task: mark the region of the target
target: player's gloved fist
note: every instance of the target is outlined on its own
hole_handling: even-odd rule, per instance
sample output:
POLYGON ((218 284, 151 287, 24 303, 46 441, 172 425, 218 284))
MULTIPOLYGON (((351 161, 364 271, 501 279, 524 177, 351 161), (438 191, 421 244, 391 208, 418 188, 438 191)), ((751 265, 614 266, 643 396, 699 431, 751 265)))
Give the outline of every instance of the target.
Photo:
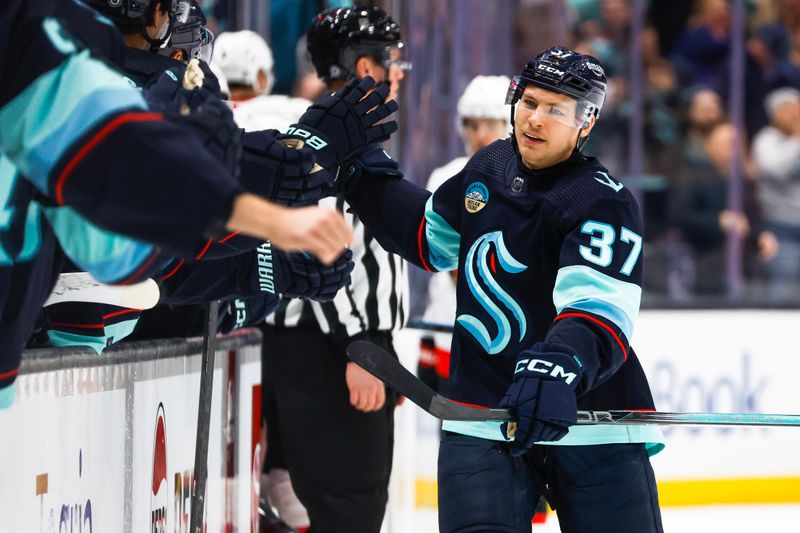
POLYGON ((296 149, 282 144, 279 139, 280 133, 276 130, 265 130, 256 132, 248 132, 243 135, 244 155, 243 153, 241 182, 246 189, 275 202, 286 206, 297 207, 314 205, 322 198, 332 194, 334 178, 329 172, 316 164, 315 151, 307 147, 296 149))
POLYGON ((275 249, 275 279, 277 292, 288 297, 310 299, 323 302, 332 300, 338 291, 350 282, 350 274, 354 267, 351 250, 347 250, 332 264, 328 266, 323 264, 313 256, 307 253, 299 252, 288 253, 275 249))
POLYGON ((376 85, 373 79, 368 76, 360 80, 354 79, 337 92, 327 96, 320 102, 309 107, 296 124, 292 125, 284 137, 289 140, 300 141, 317 152, 317 162, 323 167, 335 173, 334 169, 368 144, 384 142, 397 128, 397 123, 393 121, 376 124, 398 110, 398 104, 394 101, 384 102, 389 93, 389 86, 384 83, 376 85))
POLYGON ((500 405, 511 410, 517 420, 517 426, 513 442, 509 443, 512 455, 517 456, 522 455, 538 441, 557 441, 566 435, 570 426, 575 424, 577 420, 576 390, 582 374, 582 366, 578 357, 570 354, 574 353, 569 347, 554 343, 537 343, 531 349, 520 352, 515 367, 514 379, 500 405))

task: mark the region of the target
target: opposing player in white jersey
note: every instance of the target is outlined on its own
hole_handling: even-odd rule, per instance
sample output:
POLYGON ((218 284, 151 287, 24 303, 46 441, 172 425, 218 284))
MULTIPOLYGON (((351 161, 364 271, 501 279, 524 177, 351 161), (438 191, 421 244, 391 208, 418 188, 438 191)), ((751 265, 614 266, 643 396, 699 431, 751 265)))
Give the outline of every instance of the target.
POLYGON ((285 132, 290 125, 294 124, 312 103, 307 99, 270 94, 274 81, 274 61, 272 52, 262 37, 253 31, 223 32, 215 42, 215 51, 213 63, 224 75, 228 83, 230 100, 232 100, 235 119, 238 125, 247 131, 256 131, 268 128, 285 132))
MULTIPOLYGON (((471 156, 480 149, 495 141, 509 136, 511 131, 510 116, 503 97, 503 92, 511 81, 507 76, 477 76, 471 80, 457 102, 456 128, 464 143, 465 156, 459 157, 436 169, 430 175, 426 188, 433 192, 448 179, 461 171, 471 156)), ((419 376, 431 386, 441 390, 448 376, 451 335, 446 333, 423 334, 420 344, 419 376)), ((456 301, 455 272, 440 272, 432 275, 429 285, 429 302, 424 315, 424 321, 452 325, 455 319, 456 301)))

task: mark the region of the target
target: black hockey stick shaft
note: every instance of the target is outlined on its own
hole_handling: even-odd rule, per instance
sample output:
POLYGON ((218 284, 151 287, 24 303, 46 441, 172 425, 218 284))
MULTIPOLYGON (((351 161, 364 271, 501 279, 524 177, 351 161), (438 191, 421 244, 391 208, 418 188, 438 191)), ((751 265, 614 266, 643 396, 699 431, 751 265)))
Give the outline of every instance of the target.
POLYGON ((213 301, 208 304, 204 327, 197 426, 195 454, 194 479, 191 507, 190 528, 191 533, 203 533, 203 521, 206 485, 208 474, 208 451, 215 358, 216 332, 219 309, 219 301, 213 301))
MULTIPOLYGON (((435 417, 446 420, 475 421, 496 420, 513 421, 513 415, 506 409, 491 409, 462 404, 448 399, 437 394, 409 371, 396 359, 380 347, 367 341, 357 341, 348 345, 347 352, 350 359, 435 417)), ((612 410, 610 411, 578 411, 577 423, 581 425, 712 425, 735 426, 789 426, 800 427, 800 415, 788 414, 730 413, 673 413, 665 412, 612 410)))

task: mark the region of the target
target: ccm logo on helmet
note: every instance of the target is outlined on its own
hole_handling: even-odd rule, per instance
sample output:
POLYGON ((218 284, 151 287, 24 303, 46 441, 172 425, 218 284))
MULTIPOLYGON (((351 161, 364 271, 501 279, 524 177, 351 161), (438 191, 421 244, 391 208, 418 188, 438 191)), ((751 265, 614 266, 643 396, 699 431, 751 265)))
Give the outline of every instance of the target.
POLYGON ((547 374, 556 379, 563 379, 567 384, 571 384, 577 376, 575 373, 565 371, 564 367, 542 359, 521 359, 516 363, 515 373, 525 370, 538 373, 547 374))
POLYGON ((565 72, 549 66, 543 64, 539 64, 537 67, 538 70, 543 70, 549 73, 555 74, 558 76, 562 76, 566 73, 565 72))
POLYGON ((304 139, 306 145, 316 150, 320 150, 327 146, 328 143, 309 132, 303 129, 292 126, 290 126, 287 131, 287 135, 295 136, 304 139))

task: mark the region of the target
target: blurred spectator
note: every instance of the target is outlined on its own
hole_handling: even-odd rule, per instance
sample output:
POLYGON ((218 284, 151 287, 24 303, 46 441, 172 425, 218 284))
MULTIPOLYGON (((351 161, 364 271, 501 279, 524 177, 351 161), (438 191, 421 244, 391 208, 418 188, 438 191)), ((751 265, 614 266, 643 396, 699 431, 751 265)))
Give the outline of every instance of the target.
POLYGON ((718 93, 713 89, 706 87, 699 87, 692 92, 687 108, 685 129, 682 138, 682 169, 685 174, 689 174, 700 168, 705 168, 709 163, 706 148, 706 143, 712 130, 726 119, 722 101, 718 93))
POLYGON ((775 258, 766 265, 771 289, 770 296, 786 296, 796 291, 800 276, 800 91, 793 88, 783 88, 770 92, 765 103, 771 124, 761 130, 754 139, 753 148, 754 161, 760 175, 759 197, 764 213, 764 226, 776 235, 780 247, 775 258))
POLYGON ((727 232, 733 232, 744 241, 743 268, 746 276, 752 276, 758 259, 767 260, 775 253, 775 241, 774 236, 759 229, 758 210, 755 194, 755 167, 749 163, 742 146, 743 172, 742 212, 738 212, 727 209, 727 197, 731 167, 735 153, 736 130, 730 123, 722 123, 712 129, 705 144, 705 148, 709 163, 705 168, 697 168, 688 181, 677 187, 672 204, 673 218, 680 230, 684 239, 691 247, 694 253, 696 274, 694 292, 698 294, 721 294, 725 292, 725 245, 727 232))
POLYGON ((731 20, 730 6, 727 0, 698 0, 695 5, 695 10, 690 20, 687 28, 677 40, 673 52, 673 60, 680 62, 684 62, 691 72, 694 83, 720 88, 721 80, 721 73, 727 66, 729 51, 729 36, 731 20))

